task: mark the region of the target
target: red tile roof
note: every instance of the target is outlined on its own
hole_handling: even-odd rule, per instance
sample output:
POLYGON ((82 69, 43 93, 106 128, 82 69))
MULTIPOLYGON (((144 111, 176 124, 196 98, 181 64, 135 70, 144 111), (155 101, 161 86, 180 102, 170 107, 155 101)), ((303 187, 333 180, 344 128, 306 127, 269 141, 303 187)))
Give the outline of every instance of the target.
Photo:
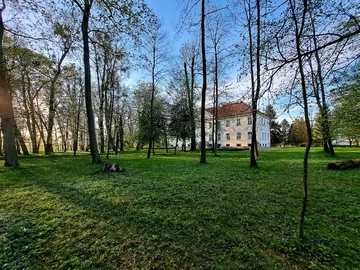
MULTIPOLYGON (((241 101, 239 102, 238 102, 226 104, 220 107, 219 105, 218 110, 218 118, 227 117, 242 115, 251 114, 252 112, 252 107, 249 105, 241 101)), ((213 115, 214 107, 210 108, 207 108, 206 111, 213 115)))

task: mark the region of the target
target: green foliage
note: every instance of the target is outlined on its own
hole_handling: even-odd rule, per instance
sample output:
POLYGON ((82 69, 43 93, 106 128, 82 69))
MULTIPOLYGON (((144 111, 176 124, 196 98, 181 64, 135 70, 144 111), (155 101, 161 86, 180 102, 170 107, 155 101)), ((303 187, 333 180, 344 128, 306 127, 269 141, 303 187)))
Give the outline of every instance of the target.
POLYGON ((315 117, 314 121, 314 125, 312 131, 313 144, 318 146, 322 144, 323 142, 323 135, 322 118, 321 113, 318 112, 315 117))
POLYGON ((298 242, 295 237, 301 198, 301 189, 303 148, 287 148, 282 150, 263 151, 258 161, 260 170, 248 169, 248 152, 222 152, 216 157, 209 156, 207 165, 198 165, 198 153, 187 152, 174 155, 157 155, 147 161, 142 152, 126 152, 120 156, 111 156, 110 162, 118 162, 126 171, 117 174, 101 173, 102 165, 89 164, 88 155, 73 156, 55 154, 48 157, 38 156, 22 158, 20 168, 0 168, 0 267, 4 269, 42 269, 53 268, 76 269, 305 269, 356 269, 360 263, 359 215, 360 209, 358 199, 360 195, 359 170, 336 172, 326 170, 327 162, 359 157, 359 149, 339 149, 336 159, 324 155, 321 149, 312 149, 309 170, 309 211, 306 217, 304 242, 298 242))
POLYGON ((290 123, 285 119, 283 119, 280 124, 280 133, 281 143, 285 145, 285 144, 289 143, 289 137, 290 127, 290 123))
POLYGON ((17 68, 18 70, 23 69, 29 68, 33 69, 37 69, 41 68, 48 69, 51 64, 51 62, 46 56, 42 55, 24 47, 22 47, 16 44, 16 41, 8 39, 9 43, 4 44, 4 48, 6 56, 6 60, 10 66, 11 69, 17 68))
POLYGON ((61 23, 57 22, 55 22, 53 28, 54 26, 54 34, 59 36, 64 39, 69 38, 69 37, 71 34, 71 29, 70 27, 66 25, 62 25, 61 23))
POLYGON ((307 141, 307 134, 305 121, 303 118, 299 118, 294 120, 290 127, 289 134, 289 142, 295 145, 304 145, 307 141))
POLYGON ((271 141, 271 145, 275 145, 281 142, 281 126, 276 121, 277 117, 276 112, 273 107, 272 105, 268 105, 265 110, 265 115, 269 117, 270 119, 270 130, 271 136, 270 134, 271 141))
POLYGON ((167 122, 166 115, 167 105, 166 101, 159 97, 155 97, 153 108, 153 126, 151 126, 150 115, 150 102, 151 98, 150 94, 151 84, 141 84, 139 88, 135 94, 136 101, 138 105, 138 111, 139 115, 138 117, 139 131, 138 138, 139 142, 143 145, 149 143, 151 137, 155 141, 159 141, 163 136, 166 132, 167 126, 167 122))
POLYGON ((171 136, 181 139, 187 139, 191 137, 191 122, 190 113, 189 109, 188 102, 185 95, 182 96, 178 95, 175 104, 172 105, 170 111, 170 116, 169 131, 171 136))
POLYGON ((343 87, 333 90, 334 108, 332 112, 332 118, 334 129, 335 134, 339 137, 344 137, 353 140, 360 140, 360 132, 360 76, 356 73, 349 78, 350 84, 347 80, 347 84, 343 87))

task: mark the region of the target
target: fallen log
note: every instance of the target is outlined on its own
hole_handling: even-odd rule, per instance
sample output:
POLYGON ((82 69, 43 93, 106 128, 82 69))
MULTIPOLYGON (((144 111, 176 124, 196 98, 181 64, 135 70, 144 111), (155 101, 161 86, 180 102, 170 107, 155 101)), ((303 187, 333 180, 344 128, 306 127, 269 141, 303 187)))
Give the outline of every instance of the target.
POLYGON ((360 159, 356 159, 354 160, 347 160, 339 162, 329 163, 328 165, 328 169, 331 170, 345 170, 349 169, 360 168, 360 159))
POLYGON ((103 172, 118 172, 122 171, 121 166, 120 168, 119 164, 115 163, 105 163, 104 167, 102 171, 103 172))

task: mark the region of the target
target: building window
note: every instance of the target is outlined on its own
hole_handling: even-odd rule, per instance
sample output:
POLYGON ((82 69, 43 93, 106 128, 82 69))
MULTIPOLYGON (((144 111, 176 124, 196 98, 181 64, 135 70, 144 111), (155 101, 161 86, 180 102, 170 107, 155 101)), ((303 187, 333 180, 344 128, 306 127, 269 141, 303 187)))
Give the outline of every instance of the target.
POLYGON ((237 135, 237 140, 241 140, 241 132, 238 132, 237 135))
POLYGON ((252 125, 252 118, 250 117, 248 117, 248 125, 252 125))
POLYGON ((217 140, 220 141, 221 141, 221 133, 218 133, 217 136, 217 140))
POLYGON ((230 144, 226 144, 226 147, 230 147, 230 144))
POLYGON ((212 135, 209 135, 209 141, 212 141, 213 139, 212 135))
POLYGON ((211 129, 212 127, 212 123, 210 121, 208 124, 208 128, 211 129))
POLYGON ((251 140, 252 136, 252 132, 248 132, 248 140, 251 140))
POLYGON ((230 133, 226 133, 226 140, 230 140, 230 133))
POLYGON ((230 120, 226 120, 226 126, 229 127, 230 125, 230 120))
POLYGON ((241 126, 241 118, 238 118, 237 121, 237 126, 241 126))
POLYGON ((220 119, 217 123, 217 126, 220 130, 221 126, 221 122, 220 119))

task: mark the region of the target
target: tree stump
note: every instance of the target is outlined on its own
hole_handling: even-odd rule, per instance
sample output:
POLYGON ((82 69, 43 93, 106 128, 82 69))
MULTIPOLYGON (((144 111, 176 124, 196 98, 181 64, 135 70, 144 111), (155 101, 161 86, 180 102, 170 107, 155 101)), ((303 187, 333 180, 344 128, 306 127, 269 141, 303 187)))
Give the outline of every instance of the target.
POLYGON ((122 171, 121 166, 120 168, 119 164, 115 163, 105 163, 104 167, 102 171, 103 172, 118 172, 122 171))
POLYGON ((328 169, 331 170, 345 170, 349 169, 360 168, 360 159, 355 159, 357 160, 347 160, 339 162, 329 163, 328 165, 328 169))

